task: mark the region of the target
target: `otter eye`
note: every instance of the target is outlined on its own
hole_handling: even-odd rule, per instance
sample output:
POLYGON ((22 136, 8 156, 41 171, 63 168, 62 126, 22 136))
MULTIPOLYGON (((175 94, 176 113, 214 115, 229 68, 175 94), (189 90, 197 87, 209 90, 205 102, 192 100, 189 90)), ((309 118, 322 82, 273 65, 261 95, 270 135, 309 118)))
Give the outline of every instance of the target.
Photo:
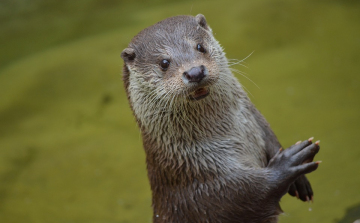
POLYGON ((171 62, 165 59, 163 59, 160 63, 160 65, 163 70, 167 70, 168 66, 169 68, 170 63, 171 62))
POLYGON ((206 51, 204 47, 200 44, 197 44, 197 50, 202 53, 206 53, 206 51))

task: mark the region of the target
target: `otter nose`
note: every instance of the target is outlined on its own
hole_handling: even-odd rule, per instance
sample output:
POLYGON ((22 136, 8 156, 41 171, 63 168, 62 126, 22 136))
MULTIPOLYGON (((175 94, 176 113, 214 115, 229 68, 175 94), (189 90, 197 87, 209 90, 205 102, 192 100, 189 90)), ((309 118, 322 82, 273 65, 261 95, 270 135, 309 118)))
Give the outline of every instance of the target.
POLYGON ((202 65, 197 67, 193 67, 188 71, 184 72, 183 75, 184 79, 188 81, 189 82, 196 82, 198 83, 206 76, 205 71, 205 66, 202 65))

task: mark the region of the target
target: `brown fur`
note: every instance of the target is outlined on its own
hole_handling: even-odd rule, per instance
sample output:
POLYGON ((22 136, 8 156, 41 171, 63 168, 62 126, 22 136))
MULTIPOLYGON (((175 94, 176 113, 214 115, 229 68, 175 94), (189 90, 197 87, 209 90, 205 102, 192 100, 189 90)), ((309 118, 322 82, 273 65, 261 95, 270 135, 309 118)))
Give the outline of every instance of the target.
POLYGON ((282 212, 279 205, 280 198, 288 191, 289 187, 299 175, 298 182, 308 188, 305 194, 294 186, 292 194, 298 191, 303 200, 312 194, 311 188, 304 175, 300 174, 285 182, 281 182, 280 174, 268 166, 270 160, 281 147, 276 137, 263 117, 250 101, 239 83, 231 72, 223 50, 213 36, 204 16, 180 16, 169 18, 141 31, 131 42, 121 55, 125 62, 123 79, 129 102, 141 130, 146 157, 148 173, 153 197, 154 222, 277 222, 277 216, 282 212), (187 83, 181 75, 191 68, 200 65, 206 66, 206 76, 200 83, 187 83), (202 87, 210 91, 210 95, 198 101, 189 99, 188 95, 202 87), (162 70, 159 64, 164 58, 171 62, 167 71, 162 70), (202 44, 207 51, 203 53, 196 50, 197 44, 202 44))

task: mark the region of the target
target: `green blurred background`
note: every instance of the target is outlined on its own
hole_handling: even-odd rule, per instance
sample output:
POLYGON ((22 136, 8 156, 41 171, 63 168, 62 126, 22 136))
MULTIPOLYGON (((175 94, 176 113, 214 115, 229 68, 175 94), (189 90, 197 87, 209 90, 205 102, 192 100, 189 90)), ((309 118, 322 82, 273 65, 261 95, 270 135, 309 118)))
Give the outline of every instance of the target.
POLYGON ((254 51, 246 61, 247 68, 241 66, 233 67, 246 73, 260 88, 244 77, 238 76, 239 80, 251 93, 250 97, 270 123, 284 147, 311 136, 321 140, 321 150, 316 159, 324 161, 317 171, 309 175, 315 194, 315 204, 303 203, 287 195, 281 201, 285 214, 280 218, 281 223, 314 222, 352 222, 360 217, 360 153, 359 144, 360 122, 360 3, 356 0, 257 0, 177 1, 173 0, 141 1, 89 0, 0 0, 0 223, 17 222, 116 222, 120 223, 151 222, 151 198, 140 134, 128 105, 121 79, 122 62, 120 56, 121 51, 140 30, 164 18, 181 14, 204 14, 216 37, 224 47, 228 58, 242 59, 254 51))

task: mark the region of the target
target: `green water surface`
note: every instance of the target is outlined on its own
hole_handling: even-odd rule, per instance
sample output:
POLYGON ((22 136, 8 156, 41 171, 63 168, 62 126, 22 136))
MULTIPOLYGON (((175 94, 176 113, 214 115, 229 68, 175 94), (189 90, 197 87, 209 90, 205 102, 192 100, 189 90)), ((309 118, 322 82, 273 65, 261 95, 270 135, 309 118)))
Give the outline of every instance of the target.
POLYGON ((247 68, 240 66, 234 67, 246 73, 260 88, 246 78, 238 75, 239 80, 251 94, 252 100, 268 120, 285 148, 296 142, 313 136, 321 141, 321 150, 316 159, 323 161, 317 171, 309 175, 315 194, 315 202, 311 204, 301 202, 287 195, 282 199, 281 204, 285 214, 280 217, 280 223, 317 222, 351 222, 360 217, 360 151, 359 147, 360 121, 360 1, 311 0, 175 1, 141 1, 89 0, 39 1, 2 0, 0 4, 0 223, 95 222, 115 222, 122 223, 151 222, 151 198, 140 134, 128 105, 121 79, 122 62, 119 55, 134 35, 142 29, 164 18, 181 14, 204 14, 216 37, 224 47, 228 58, 242 59, 254 52, 246 61, 247 68))

